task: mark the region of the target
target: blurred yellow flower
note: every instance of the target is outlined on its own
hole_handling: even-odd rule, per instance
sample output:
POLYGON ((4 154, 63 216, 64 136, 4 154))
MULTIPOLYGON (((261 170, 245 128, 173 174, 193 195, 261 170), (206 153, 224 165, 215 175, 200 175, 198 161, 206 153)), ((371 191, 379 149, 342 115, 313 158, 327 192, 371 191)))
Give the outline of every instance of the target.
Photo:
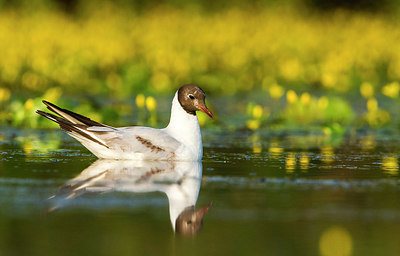
POLYGON ((260 119, 262 117, 263 113, 263 109, 260 105, 256 105, 253 109, 253 117, 256 119, 260 119))
POLYGON ((374 98, 370 98, 369 100, 368 98, 367 104, 367 108, 368 112, 376 112, 378 109, 378 101, 374 98))
POLYGON ((11 95, 11 93, 9 89, 5 88, 2 88, 1 86, 0 91, 0 103, 3 102, 8 101, 11 95))
POLYGON ((360 87, 360 92, 363 97, 367 99, 368 99, 374 96, 374 88, 371 83, 367 82, 363 82, 360 87))
POLYGON ((258 120, 249 120, 246 122, 246 126, 251 130, 257 130, 260 126, 260 121, 258 120))
POLYGON ((285 91, 285 89, 281 86, 275 83, 276 84, 271 85, 269 88, 269 93, 271 97, 271 98, 278 99, 282 97, 285 91))
POLYGON ((31 99, 28 99, 25 103, 25 107, 26 111, 31 111, 33 109, 34 105, 34 100, 30 98, 31 99))
POLYGON ((156 100, 151 96, 147 97, 146 101, 146 105, 147 109, 151 112, 155 111, 157 106, 156 100))
POLYGON ((138 108, 144 108, 145 104, 145 100, 146 100, 145 96, 142 94, 138 94, 136 97, 136 104, 138 108))
POLYGON ((393 82, 386 85, 382 88, 382 93, 386 96, 395 99, 399 96, 400 86, 398 82, 393 82))
POLYGON ((310 94, 306 92, 302 94, 300 98, 300 102, 304 105, 306 106, 310 104, 311 98, 310 94))
POLYGON ((292 91, 294 90, 289 90, 286 95, 287 101, 287 102, 291 104, 295 103, 298 99, 298 97, 296 93, 297 92, 292 91))

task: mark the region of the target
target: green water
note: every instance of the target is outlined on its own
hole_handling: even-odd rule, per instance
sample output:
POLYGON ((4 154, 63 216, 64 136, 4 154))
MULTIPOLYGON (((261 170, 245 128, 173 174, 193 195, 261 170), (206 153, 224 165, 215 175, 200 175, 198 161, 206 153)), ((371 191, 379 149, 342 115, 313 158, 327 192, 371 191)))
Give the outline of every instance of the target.
POLYGON ((289 133, 203 132, 204 155, 202 164, 188 164, 113 162, 99 161, 79 144, 58 130, 38 131, 3 129, 1 133, 0 190, 0 255, 400 255, 400 211, 400 133, 391 131, 355 131, 343 136, 331 137, 310 133, 289 133), (175 220, 184 209, 194 213, 212 203, 203 217, 203 224, 198 220, 195 234, 184 235, 174 231, 175 220), (184 207, 195 203, 195 210, 184 207))

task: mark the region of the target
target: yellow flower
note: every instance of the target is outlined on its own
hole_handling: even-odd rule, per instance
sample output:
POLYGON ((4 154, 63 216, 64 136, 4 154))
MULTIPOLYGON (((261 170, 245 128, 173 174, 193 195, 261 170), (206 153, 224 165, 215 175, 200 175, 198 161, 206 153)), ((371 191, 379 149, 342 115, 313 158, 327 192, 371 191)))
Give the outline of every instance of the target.
POLYGON ((301 103, 306 106, 307 104, 308 106, 311 100, 311 97, 309 93, 306 92, 302 94, 300 98, 301 103))
POLYGON ((34 106, 34 100, 30 98, 31 99, 28 99, 25 103, 25 109, 28 111, 32 110, 34 106))
POLYGON ((391 83, 386 85, 382 88, 382 92, 385 96, 390 97, 394 99, 398 97, 399 96, 400 86, 398 82, 393 82, 391 83))
POLYGON ((368 112, 376 112, 378 109, 378 101, 374 98, 372 98, 368 100, 367 103, 367 108, 368 112))
POLYGON ((373 97, 374 93, 374 89, 371 83, 367 82, 364 82, 360 87, 360 92, 363 97, 367 99, 373 97))
POLYGON ((136 97, 136 104, 138 108, 143 108, 145 104, 145 100, 146 100, 144 95, 142 94, 138 94, 136 97))
POLYGON ((251 130, 257 130, 260 126, 260 121, 258 120, 248 120, 246 123, 247 127, 251 130))
POLYGON ((151 112, 155 111, 157 106, 156 100, 151 96, 147 97, 146 101, 146 105, 147 109, 151 112))
POLYGON ((277 84, 273 84, 269 89, 269 93, 271 97, 271 98, 278 99, 282 97, 285 91, 283 87, 277 84))
POLYGON ((9 99, 11 95, 11 93, 9 89, 5 88, 0 88, 0 102, 4 102, 8 100, 9 100, 9 99))
POLYGON ((296 92, 292 91, 294 90, 289 90, 286 95, 288 103, 292 104, 296 102, 298 100, 298 96, 297 96, 296 92))
POLYGON ((260 105, 256 105, 253 109, 253 116, 255 119, 259 119, 261 118, 263 114, 263 110, 261 106, 260 105))

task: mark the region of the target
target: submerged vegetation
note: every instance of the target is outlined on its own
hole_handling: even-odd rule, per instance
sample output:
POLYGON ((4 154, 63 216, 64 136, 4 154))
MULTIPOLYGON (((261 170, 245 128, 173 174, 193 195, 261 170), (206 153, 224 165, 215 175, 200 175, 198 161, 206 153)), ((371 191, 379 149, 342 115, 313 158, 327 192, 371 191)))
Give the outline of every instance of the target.
MULTIPOLYGON (((391 124, 399 125, 400 33, 398 21, 379 13, 352 12, 342 10, 321 14, 305 11, 299 12, 294 5, 276 5, 257 9, 232 7, 216 12, 207 12, 194 8, 176 8, 166 5, 140 10, 124 9, 103 1, 101 7, 87 12, 72 14, 46 9, 35 12, 3 8, 0 17, 0 123, 36 128, 55 126, 40 119, 33 111, 42 108, 41 99, 45 99, 72 109, 98 121, 113 124, 126 124, 126 115, 137 115, 137 124, 161 125, 157 110, 158 100, 174 92, 178 86, 187 83, 199 83, 216 102, 220 95, 248 95, 247 102, 239 102, 241 119, 233 125, 220 121, 216 126, 237 129, 244 128, 254 130, 272 127, 320 127, 325 133, 340 132, 350 125, 359 126, 380 127, 391 124), (151 94, 157 97, 145 97, 151 94)), ((200 115, 200 124, 205 125, 216 125, 200 115)))

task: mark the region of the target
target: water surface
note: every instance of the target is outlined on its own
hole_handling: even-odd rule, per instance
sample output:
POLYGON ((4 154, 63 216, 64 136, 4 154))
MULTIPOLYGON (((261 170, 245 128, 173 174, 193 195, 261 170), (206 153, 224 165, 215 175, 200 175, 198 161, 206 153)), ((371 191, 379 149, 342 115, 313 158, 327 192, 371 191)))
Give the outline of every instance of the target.
POLYGON ((342 136, 326 136, 316 133, 293 132, 285 133, 222 132, 208 131, 203 132, 204 156, 202 164, 190 165, 163 163, 142 164, 100 162, 77 142, 57 130, 39 131, 3 129, 1 133, 0 196, 0 255, 168 255, 172 254, 217 255, 400 255, 398 236, 400 232, 400 177, 399 173, 400 137, 398 131, 354 131, 342 136), (178 219, 197 226, 185 234, 175 228, 178 219), (190 217, 203 210, 197 222, 190 217))

